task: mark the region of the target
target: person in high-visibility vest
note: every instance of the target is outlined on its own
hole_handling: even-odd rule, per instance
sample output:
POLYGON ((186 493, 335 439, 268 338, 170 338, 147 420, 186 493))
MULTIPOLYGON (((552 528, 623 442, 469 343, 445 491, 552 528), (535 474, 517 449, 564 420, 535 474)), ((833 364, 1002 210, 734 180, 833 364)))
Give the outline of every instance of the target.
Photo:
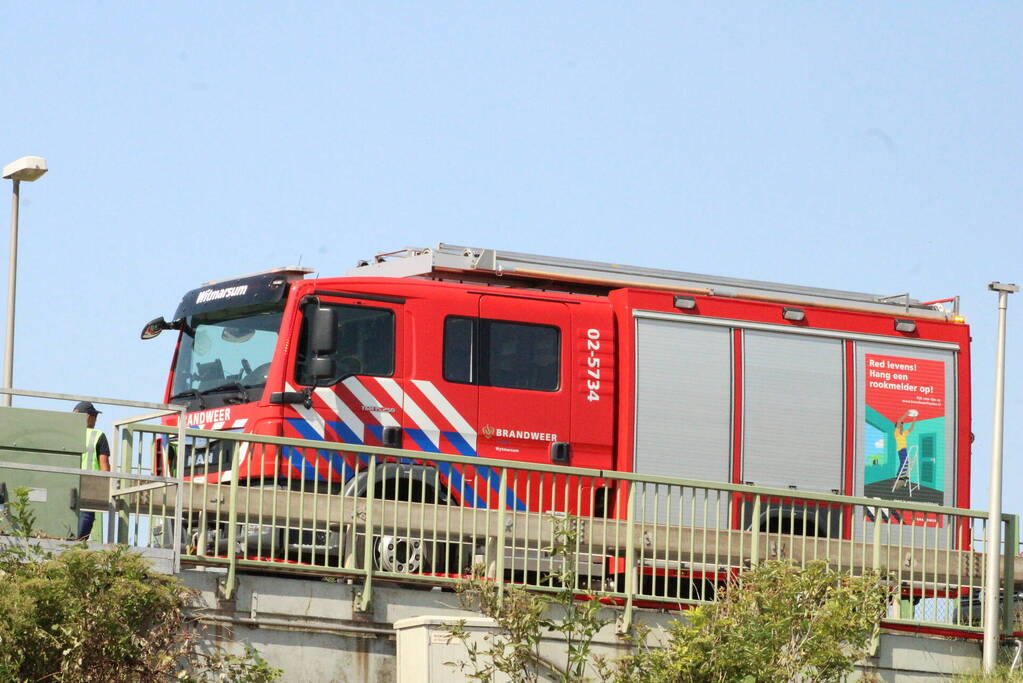
MULTIPOLYGON (((100 413, 91 402, 83 401, 75 405, 73 412, 86 414, 86 448, 81 457, 81 469, 88 471, 110 471, 110 449, 106 436, 102 431, 95 428, 97 417, 100 413)), ((91 533, 95 519, 95 511, 80 511, 77 538, 82 539, 88 538, 91 533)))

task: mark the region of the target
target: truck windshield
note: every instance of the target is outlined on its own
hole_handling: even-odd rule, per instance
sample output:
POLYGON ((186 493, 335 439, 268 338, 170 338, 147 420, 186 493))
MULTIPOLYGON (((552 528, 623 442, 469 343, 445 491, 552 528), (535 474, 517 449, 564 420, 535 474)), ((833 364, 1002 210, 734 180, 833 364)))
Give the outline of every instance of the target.
POLYGON ((265 384, 276 344, 282 316, 281 310, 251 313, 241 317, 215 319, 200 317, 193 318, 183 334, 172 385, 172 397, 203 394, 220 390, 234 392, 240 403, 258 398, 250 389, 261 389, 265 384))

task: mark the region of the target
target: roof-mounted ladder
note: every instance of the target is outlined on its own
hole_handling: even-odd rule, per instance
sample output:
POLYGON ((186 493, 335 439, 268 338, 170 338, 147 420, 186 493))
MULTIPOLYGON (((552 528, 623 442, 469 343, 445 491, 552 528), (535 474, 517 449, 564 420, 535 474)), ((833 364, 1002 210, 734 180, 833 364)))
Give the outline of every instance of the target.
POLYGON ((901 294, 896 297, 690 273, 617 264, 570 259, 440 243, 434 248, 411 248, 379 254, 370 261, 362 261, 346 275, 357 277, 415 277, 432 279, 500 283, 503 279, 507 285, 588 293, 603 292, 621 288, 642 288, 769 301, 882 312, 890 315, 902 312, 909 316, 945 320, 950 316, 939 306, 925 304, 901 294))

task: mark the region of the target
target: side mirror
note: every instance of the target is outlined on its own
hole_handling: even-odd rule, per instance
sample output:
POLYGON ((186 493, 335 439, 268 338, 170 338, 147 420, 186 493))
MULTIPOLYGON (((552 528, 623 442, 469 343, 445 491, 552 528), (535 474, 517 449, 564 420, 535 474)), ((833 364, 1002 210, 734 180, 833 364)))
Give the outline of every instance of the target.
POLYGON ((170 329, 170 323, 169 325, 162 316, 151 321, 145 325, 141 333, 141 339, 146 340, 157 337, 163 330, 170 329))
POLYGON ((311 312, 309 333, 310 337, 311 351, 315 356, 332 355, 336 348, 336 326, 337 322, 336 311, 332 308, 317 307, 311 312))
POLYGON ((332 357, 316 356, 309 363, 309 370, 314 383, 318 385, 322 382, 332 380, 336 373, 336 362, 332 357))
POLYGON ((317 386, 322 386, 334 379, 337 369, 334 357, 337 346, 337 312, 334 308, 321 306, 316 298, 310 297, 307 301, 307 307, 305 313, 308 326, 308 348, 307 369, 313 384, 317 386))

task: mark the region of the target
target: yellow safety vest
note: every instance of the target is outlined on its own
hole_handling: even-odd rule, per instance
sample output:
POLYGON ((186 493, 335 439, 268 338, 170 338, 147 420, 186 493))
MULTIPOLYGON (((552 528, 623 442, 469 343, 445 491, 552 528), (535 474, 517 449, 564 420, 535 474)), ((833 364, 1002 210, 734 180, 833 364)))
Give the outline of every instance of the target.
POLYGON ((93 428, 87 428, 86 441, 86 448, 81 457, 81 470, 94 470, 99 471, 100 467, 98 455, 96 451, 97 444, 99 439, 102 434, 101 430, 93 428))

